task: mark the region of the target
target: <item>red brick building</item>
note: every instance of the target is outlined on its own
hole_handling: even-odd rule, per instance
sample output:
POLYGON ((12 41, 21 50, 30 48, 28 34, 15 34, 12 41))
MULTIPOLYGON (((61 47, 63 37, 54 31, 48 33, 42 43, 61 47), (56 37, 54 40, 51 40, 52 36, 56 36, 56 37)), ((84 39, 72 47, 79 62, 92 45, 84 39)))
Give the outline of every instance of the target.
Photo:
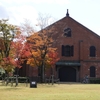
MULTIPOLYGON (((67 9, 67 13, 65 17, 51 25, 49 27, 53 26, 56 30, 53 36, 54 42, 53 46, 58 48, 58 49, 60 60, 56 63, 55 68, 55 75, 61 80, 59 81, 66 82, 76 82, 81 80, 86 74, 90 76, 88 77, 100 78, 100 43, 99 45, 100 40, 100 36, 99 36, 95 33, 75 20, 69 16, 68 10, 67 9)), ((38 69, 36 68, 29 71, 28 69, 29 74, 30 72, 30 71, 34 70, 33 74, 30 75, 32 76, 36 76, 38 75, 36 70, 38 69)), ((48 75, 50 74, 50 70, 49 70, 45 73, 48 75)), ((25 73, 25 70, 24 71, 25 73)))

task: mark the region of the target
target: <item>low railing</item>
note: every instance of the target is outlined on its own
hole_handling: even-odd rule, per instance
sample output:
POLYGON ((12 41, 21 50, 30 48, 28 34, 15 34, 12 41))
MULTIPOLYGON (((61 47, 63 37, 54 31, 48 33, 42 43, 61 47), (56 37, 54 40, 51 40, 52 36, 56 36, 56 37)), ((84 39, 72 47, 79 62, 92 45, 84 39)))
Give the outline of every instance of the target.
POLYGON ((18 83, 21 82, 26 83, 26 87, 28 84, 28 82, 29 78, 27 77, 19 77, 18 75, 14 75, 14 76, 2 78, 2 84, 4 85, 5 83, 6 86, 10 83, 12 87, 15 82, 15 86, 18 86, 18 83))
POLYGON ((60 79, 55 77, 53 76, 55 75, 51 75, 48 79, 46 76, 45 81, 45 83, 49 83, 47 84, 52 83, 52 85, 55 83, 59 83, 60 81, 60 79))

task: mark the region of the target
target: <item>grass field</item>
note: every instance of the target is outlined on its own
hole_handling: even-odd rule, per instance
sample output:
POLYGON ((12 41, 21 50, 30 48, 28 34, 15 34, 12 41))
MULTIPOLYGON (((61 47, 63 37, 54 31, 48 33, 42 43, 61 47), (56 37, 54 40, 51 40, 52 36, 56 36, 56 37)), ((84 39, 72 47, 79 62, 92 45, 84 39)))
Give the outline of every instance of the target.
POLYGON ((37 84, 37 88, 30 88, 29 84, 26 88, 25 84, 19 84, 19 86, 15 87, 13 86, 12 88, 10 85, 6 86, 1 85, 1 82, 0 84, 0 100, 100 100, 100 84, 70 84, 72 83, 66 84, 56 84, 52 85, 44 84, 37 84))

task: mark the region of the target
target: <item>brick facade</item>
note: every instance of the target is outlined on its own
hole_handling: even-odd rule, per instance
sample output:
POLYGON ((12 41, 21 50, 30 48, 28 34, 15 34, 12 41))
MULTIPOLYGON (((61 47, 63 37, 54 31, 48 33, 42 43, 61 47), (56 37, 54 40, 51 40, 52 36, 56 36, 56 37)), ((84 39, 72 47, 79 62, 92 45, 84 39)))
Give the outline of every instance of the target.
MULTIPOLYGON (((84 26, 72 18, 68 16, 67 16, 55 23, 54 24, 55 29, 57 29, 56 32, 56 34, 54 34, 54 37, 57 37, 53 39, 57 41, 54 44, 54 46, 58 48, 59 55, 61 62, 62 60, 65 61, 67 64, 68 60, 70 62, 76 61, 79 61, 80 65, 78 68, 76 65, 76 81, 80 81, 86 74, 90 76, 88 77, 92 77, 90 75, 90 67, 93 66, 95 67, 95 76, 96 78, 100 78, 100 43, 99 45, 100 40, 100 36, 99 36, 95 33, 84 26), (74 47, 74 56, 69 57, 63 56, 62 55, 62 48, 61 46, 64 45, 73 45, 74 47), (66 28, 70 28, 71 30, 71 37, 64 37, 64 29, 66 28), (93 46, 96 48, 96 53, 95 57, 90 57, 90 47, 93 46)), ((74 67, 72 66, 74 65, 70 66, 70 67, 74 67)), ((58 73, 59 74, 59 70, 58 73)), ((59 75, 57 76, 59 77, 59 75)))
MULTIPOLYGON (((60 77, 60 81, 80 81, 86 74, 90 76, 88 77, 91 77, 90 74, 94 73, 95 75, 92 77, 98 78, 100 78, 100 43, 100 36, 99 36, 95 33, 78 22, 69 16, 67 11, 67 15, 65 17, 58 21, 48 27, 49 28, 53 27, 55 30, 54 34, 53 32, 53 37, 54 41, 53 46, 58 48, 59 59, 60 58, 59 63, 56 63, 54 70, 55 70, 55 74, 59 79, 60 77), (74 47, 73 52, 73 56, 68 57, 66 56, 62 56, 62 45, 69 45, 74 47), (93 46, 96 48, 95 54, 96 52, 95 57, 90 57, 90 47, 93 46), (69 37, 65 37, 64 34, 64 29, 66 29, 69 28, 71 29, 71 36, 69 37), (94 70, 89 68, 92 66, 93 66, 94 70), (65 73, 65 77, 64 75, 65 73), (67 74, 68 73, 70 74, 67 74)), ((48 77, 51 73, 51 69, 48 69, 46 73, 48 77)))

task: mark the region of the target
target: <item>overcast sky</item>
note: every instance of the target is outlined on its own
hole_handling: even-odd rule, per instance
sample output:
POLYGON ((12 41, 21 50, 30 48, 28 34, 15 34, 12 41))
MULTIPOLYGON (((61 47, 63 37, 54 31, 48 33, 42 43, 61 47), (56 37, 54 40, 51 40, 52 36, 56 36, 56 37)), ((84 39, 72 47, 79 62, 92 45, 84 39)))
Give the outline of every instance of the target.
POLYGON ((36 20, 38 16, 38 13, 48 14, 50 15, 57 20, 59 20, 66 16, 66 12, 68 8, 69 10, 70 17, 71 17, 82 24, 87 27, 91 30, 100 35, 100 0, 0 0, 0 19, 5 19, 5 18, 9 19, 9 22, 16 25, 20 25, 20 23, 22 23, 24 19, 29 19, 34 25, 38 23, 37 22, 36 20))

